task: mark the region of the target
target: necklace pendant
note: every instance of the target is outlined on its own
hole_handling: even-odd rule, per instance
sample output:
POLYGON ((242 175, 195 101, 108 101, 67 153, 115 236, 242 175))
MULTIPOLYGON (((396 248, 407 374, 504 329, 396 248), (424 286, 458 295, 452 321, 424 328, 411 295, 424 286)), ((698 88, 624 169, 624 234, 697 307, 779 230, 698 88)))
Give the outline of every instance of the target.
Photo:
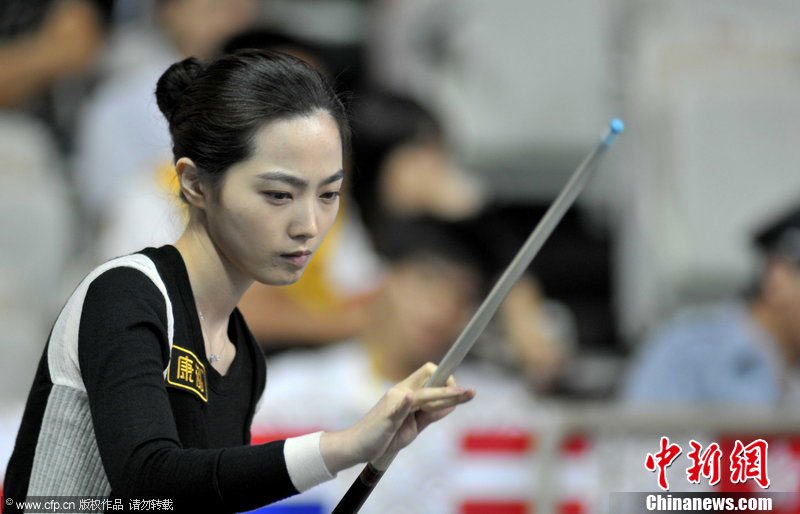
POLYGON ((220 360, 220 356, 215 354, 210 354, 209 357, 209 362, 212 363, 216 362, 220 360))

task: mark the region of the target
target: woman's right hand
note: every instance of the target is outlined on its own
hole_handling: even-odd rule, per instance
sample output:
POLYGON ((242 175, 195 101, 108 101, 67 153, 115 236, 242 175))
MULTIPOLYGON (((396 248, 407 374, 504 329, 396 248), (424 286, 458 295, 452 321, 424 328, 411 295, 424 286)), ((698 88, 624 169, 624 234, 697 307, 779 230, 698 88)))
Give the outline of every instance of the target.
POLYGON ((469 401, 474 397, 475 391, 458 387, 453 376, 449 377, 445 386, 427 388, 423 386, 436 370, 436 365, 428 362, 401 382, 392 387, 364 417, 350 428, 336 432, 324 432, 320 441, 320 449, 324 461, 330 472, 335 473, 359 463, 372 461, 386 453, 394 453, 411 443, 422 430, 431 423, 441 419, 454 410, 456 405, 469 401))

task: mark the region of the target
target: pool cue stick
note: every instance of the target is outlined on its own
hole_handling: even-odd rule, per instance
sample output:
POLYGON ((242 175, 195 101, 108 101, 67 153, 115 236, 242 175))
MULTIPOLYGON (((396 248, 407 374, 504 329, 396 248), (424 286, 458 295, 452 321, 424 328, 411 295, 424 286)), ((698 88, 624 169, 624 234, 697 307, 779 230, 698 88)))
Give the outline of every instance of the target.
MULTIPOLYGON (((514 285, 524 272, 557 225, 583 189, 605 153, 624 129, 624 123, 616 118, 611 120, 607 131, 598 145, 586 157, 573 173, 570 179, 496 283, 442 360, 434 373, 426 383, 425 387, 441 387, 466 356, 514 285)), ((332 514, 354 514, 358 512, 393 460, 397 453, 386 454, 367 464, 359 476, 332 512, 332 514)))

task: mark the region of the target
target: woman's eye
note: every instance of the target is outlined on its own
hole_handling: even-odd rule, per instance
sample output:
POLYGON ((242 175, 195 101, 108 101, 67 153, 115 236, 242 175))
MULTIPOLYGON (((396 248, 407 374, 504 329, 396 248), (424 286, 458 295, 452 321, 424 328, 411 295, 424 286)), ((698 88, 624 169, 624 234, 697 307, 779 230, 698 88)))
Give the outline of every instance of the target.
POLYGON ((340 196, 340 192, 336 191, 329 191, 331 192, 322 193, 321 198, 325 200, 332 201, 336 199, 336 198, 340 196))
POLYGON ((272 191, 262 193, 268 198, 273 201, 279 202, 291 200, 291 194, 286 192, 272 191))

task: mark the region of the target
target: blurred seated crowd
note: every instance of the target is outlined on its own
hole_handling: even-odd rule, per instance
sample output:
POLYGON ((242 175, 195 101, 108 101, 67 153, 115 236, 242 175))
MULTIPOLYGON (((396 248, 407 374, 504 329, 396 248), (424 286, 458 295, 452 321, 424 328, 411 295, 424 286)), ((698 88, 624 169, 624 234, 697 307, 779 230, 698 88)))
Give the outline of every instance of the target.
MULTIPOLYGON (((154 0, 146 3, 102 0, 6 0, 0 4, 0 203, 3 211, 0 294, 3 349, 9 349, 18 365, 4 364, 2 395, 10 400, 22 398, 56 310, 83 273, 101 261, 145 247, 170 243, 181 233, 185 212, 177 194, 168 132, 152 95, 157 78, 170 63, 190 55, 201 57, 253 47, 290 53, 309 62, 332 80, 342 92, 350 110, 353 138, 348 156, 346 192, 336 224, 301 280, 289 288, 254 285, 239 306, 268 355, 275 355, 274 387, 278 392, 303 389, 281 384, 282 379, 312 386, 311 379, 294 378, 293 362, 305 362, 306 373, 352 366, 350 379, 379 388, 427 360, 439 360, 542 213, 541 206, 515 210, 492 199, 491 186, 460 166, 448 145, 448 135, 436 113, 407 92, 374 86, 368 68, 369 40, 340 51, 272 23, 258 0, 154 0)), ((791 400, 796 391, 796 361, 800 344, 800 214, 784 213, 753 236, 764 263, 749 292, 714 306, 690 307, 635 344, 632 359, 616 373, 613 386, 589 397, 616 397, 631 404, 674 403, 780 404, 791 400)), ((610 244, 595 251, 572 250, 571 259, 550 258, 550 267, 534 268, 515 287, 474 352, 473 365, 488 365, 533 395, 576 396, 565 384, 587 340, 598 333, 585 304, 559 294, 552 276, 568 291, 571 285, 607 279, 609 267, 592 265, 611 258, 610 244)), ((626 352, 613 328, 600 332, 621 358, 626 352)), ((296 398, 275 398, 275 402, 303 403, 311 388, 296 398)), ((611 305, 613 292, 605 289, 599 303, 611 305)), ((345 388, 339 401, 361 401, 345 388)), ((586 297, 579 288, 572 297, 586 297)))

